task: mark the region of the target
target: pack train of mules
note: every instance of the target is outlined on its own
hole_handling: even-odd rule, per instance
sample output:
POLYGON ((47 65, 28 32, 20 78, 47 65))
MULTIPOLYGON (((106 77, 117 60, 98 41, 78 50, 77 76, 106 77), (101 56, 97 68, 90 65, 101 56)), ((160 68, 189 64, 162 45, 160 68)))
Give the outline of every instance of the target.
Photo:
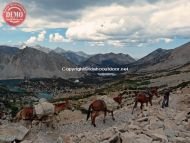
MULTIPOLYGON (((19 111, 14 119, 14 121, 18 121, 23 120, 31 121, 31 127, 33 121, 37 121, 40 123, 46 122, 48 118, 49 120, 47 121, 52 122, 54 117, 57 117, 62 110, 69 109, 73 109, 69 101, 67 99, 65 102, 61 103, 54 104, 46 101, 39 102, 39 104, 33 107, 25 107, 19 111), (42 106, 43 104, 48 106, 42 106)), ((118 109, 118 107, 122 107, 123 103, 122 103, 124 98, 123 95, 127 93, 125 91, 117 96, 112 98, 107 96, 101 96, 97 99, 92 102, 89 106, 86 120, 88 120, 91 116, 91 124, 95 127, 97 126, 96 125, 95 121, 96 117, 100 115, 101 111, 102 113, 103 111, 104 115, 103 123, 105 123, 105 119, 108 112, 111 114, 113 120, 115 120, 114 113, 113 115, 114 110, 118 109)), ((158 88, 156 87, 152 87, 145 91, 134 91, 135 94, 134 105, 132 109, 132 115, 135 109, 137 106, 139 102, 141 104, 140 108, 142 112, 143 108, 144 104, 148 105, 149 102, 152 107, 152 102, 153 96, 159 97, 158 94, 158 88)))
MULTIPOLYGON (((85 120, 88 120, 91 114, 91 124, 95 127, 96 127, 95 120, 98 115, 99 115, 101 111, 102 113, 103 111, 104 115, 103 123, 105 123, 105 118, 107 114, 107 113, 111 113, 112 119, 115 120, 113 112, 115 107, 118 107, 114 102, 118 103, 121 108, 122 106, 123 95, 127 92, 123 92, 123 93, 112 99, 107 97, 106 98, 98 99, 92 102, 89 106, 88 112, 87 115, 87 119, 85 120), (109 102, 110 101, 112 102, 109 102)), ((140 106, 141 112, 142 112, 145 102, 147 107, 149 102, 152 107, 152 101, 154 94, 156 97, 160 97, 158 95, 158 88, 156 87, 152 87, 144 91, 134 91, 135 95, 134 105, 132 111, 132 115, 133 113, 135 108, 136 108, 139 102, 142 105, 140 106)))

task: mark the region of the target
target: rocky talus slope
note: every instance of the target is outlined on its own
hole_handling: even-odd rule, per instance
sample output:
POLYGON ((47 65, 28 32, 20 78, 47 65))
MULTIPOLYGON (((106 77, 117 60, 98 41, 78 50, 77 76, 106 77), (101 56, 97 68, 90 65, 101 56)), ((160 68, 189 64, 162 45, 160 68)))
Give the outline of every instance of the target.
MULTIPOLYGON (((21 143, 190 143, 190 106, 188 101, 190 101, 190 95, 188 94, 180 95, 176 93, 171 95, 171 100, 170 107, 164 109, 160 108, 159 102, 161 98, 154 100, 152 108, 151 106, 145 107, 145 108, 142 114, 139 108, 136 109, 133 115, 131 113, 132 106, 126 106, 114 112, 116 120, 114 122, 111 117, 112 116, 107 116, 105 125, 103 122, 103 115, 99 116, 96 121, 97 126, 96 128, 91 125, 90 122, 85 120, 86 115, 79 119, 71 121, 72 119, 65 119, 65 122, 62 118, 61 122, 55 124, 57 129, 48 128, 44 125, 39 128, 39 126, 35 126, 31 129, 29 133, 24 139, 21 143)), ((65 111, 60 114, 68 114, 68 111, 65 111)), ((71 110, 71 114, 75 114, 71 110)))

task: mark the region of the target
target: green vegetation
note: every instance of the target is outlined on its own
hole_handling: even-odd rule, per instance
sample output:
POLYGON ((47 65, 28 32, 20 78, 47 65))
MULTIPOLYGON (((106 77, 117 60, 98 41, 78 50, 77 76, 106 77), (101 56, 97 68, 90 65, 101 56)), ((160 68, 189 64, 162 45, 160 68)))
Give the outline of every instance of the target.
POLYGON ((179 89, 181 89, 189 85, 190 83, 190 81, 186 81, 188 82, 183 82, 172 88, 173 89, 181 88, 179 89))
POLYGON ((141 85, 149 85, 151 82, 148 80, 144 81, 143 82, 142 80, 141 85))
POLYGON ((9 91, 9 89, 5 86, 0 86, 0 94, 8 93, 9 91))
POLYGON ((12 117, 14 117, 17 113, 19 110, 19 109, 15 103, 5 102, 4 103, 6 108, 9 109, 10 109, 12 117))
POLYGON ((179 74, 182 72, 180 71, 172 71, 168 73, 165 75, 168 76, 179 74))

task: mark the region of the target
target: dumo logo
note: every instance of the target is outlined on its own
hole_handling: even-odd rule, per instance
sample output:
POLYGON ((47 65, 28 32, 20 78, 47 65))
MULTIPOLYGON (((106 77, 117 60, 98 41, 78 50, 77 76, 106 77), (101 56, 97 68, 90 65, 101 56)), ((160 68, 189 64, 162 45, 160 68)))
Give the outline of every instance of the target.
POLYGON ((17 26, 23 23, 26 17, 26 11, 24 7, 24 6, 17 2, 12 2, 8 4, 7 4, 3 11, 3 18, 6 23, 11 26, 17 26))

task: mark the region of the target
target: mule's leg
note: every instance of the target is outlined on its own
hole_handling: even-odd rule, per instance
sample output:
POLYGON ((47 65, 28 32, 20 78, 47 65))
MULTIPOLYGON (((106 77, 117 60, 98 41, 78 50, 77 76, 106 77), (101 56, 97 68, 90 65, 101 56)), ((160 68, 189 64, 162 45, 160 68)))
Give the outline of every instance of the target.
POLYGON ((54 114, 55 118, 57 122, 61 121, 61 119, 60 114, 54 114))
POLYGON ((56 116, 52 115, 52 117, 50 121, 52 129, 56 129, 57 128, 56 125, 55 120, 56 122, 56 116))
POLYGON ((113 110, 107 110, 107 112, 111 113, 112 119, 115 120, 113 112, 113 110))
POLYGON ((103 123, 105 123, 105 120, 107 113, 106 109, 104 112, 104 116, 103 123))
POLYGON ((165 106, 165 98, 164 96, 162 103, 162 108, 166 107, 165 106))
POLYGON ((41 130, 42 128, 42 122, 43 121, 39 120, 38 129, 41 130))
POLYGON ((148 106, 148 100, 146 103, 146 106, 148 106))
POLYGON ((91 114, 91 123, 93 126, 93 119, 95 115, 95 112, 97 111, 92 111, 91 114))
MULTIPOLYGON (((94 112, 93 110, 91 113, 91 122, 93 121, 93 117, 95 113, 94 112)), ((93 124, 94 123, 92 123, 92 124, 93 124)))
POLYGON ((142 110, 144 105, 143 104, 142 102, 140 108, 142 110))
POLYGON ((136 108, 138 103, 136 100, 132 110, 132 115, 134 111, 134 108, 136 108))
POLYGON ((30 120, 30 124, 29 129, 33 128, 32 127, 32 124, 33 120, 30 120))
POLYGON ((151 106, 152 106, 152 99, 149 100, 151 101, 149 101, 151 106))
POLYGON ((111 111, 112 119, 115 120, 113 112, 113 110, 111 111))
POLYGON ((166 96, 166 98, 165 107, 169 107, 169 96, 166 96))
POLYGON ((94 127, 96 127, 95 120, 98 115, 98 111, 95 111, 95 113, 92 120, 92 125, 93 123, 94 127))
POLYGON ((144 104, 142 102, 140 107, 141 111, 142 116, 143 114, 143 108, 144 104))

